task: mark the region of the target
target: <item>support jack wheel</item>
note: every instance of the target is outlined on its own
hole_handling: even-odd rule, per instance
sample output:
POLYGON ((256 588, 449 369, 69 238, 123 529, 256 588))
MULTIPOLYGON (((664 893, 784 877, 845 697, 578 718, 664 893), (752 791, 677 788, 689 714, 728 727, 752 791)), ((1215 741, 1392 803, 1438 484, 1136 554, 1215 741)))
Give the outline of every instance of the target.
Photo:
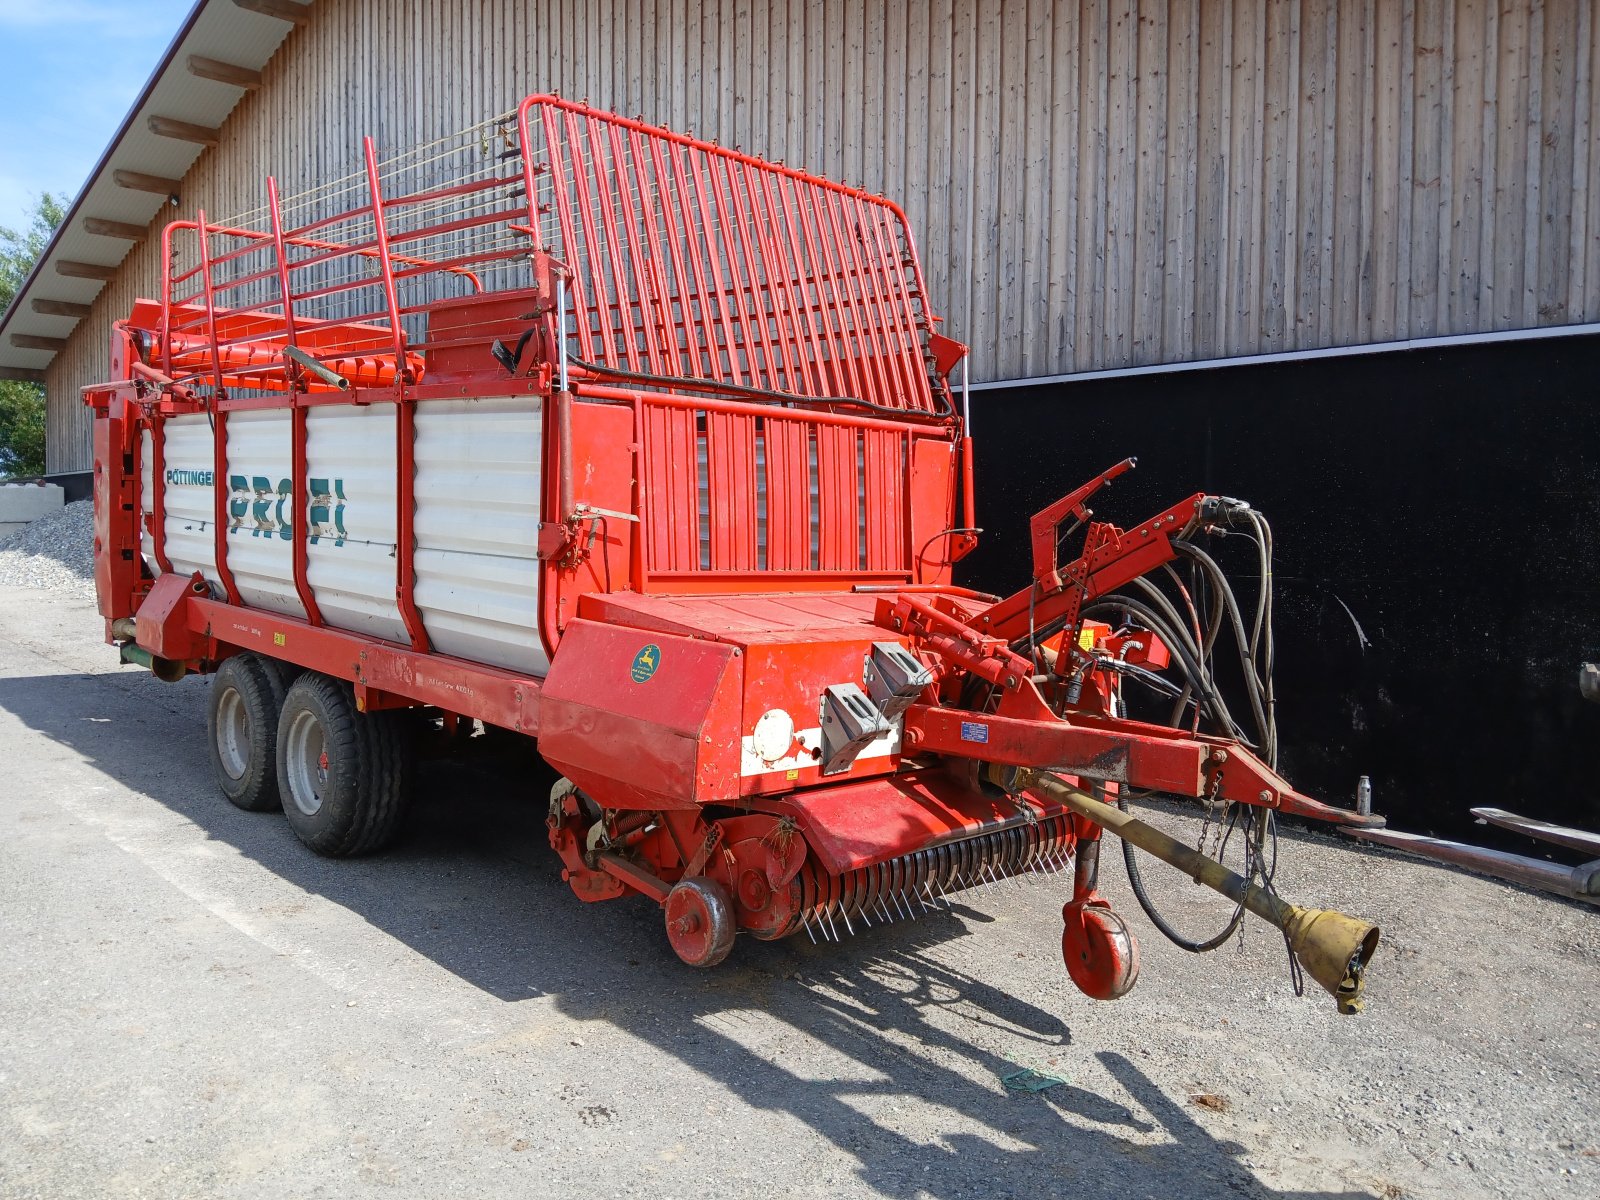
POLYGON ((724 885, 706 877, 694 876, 682 880, 671 889, 663 906, 668 940, 676 954, 688 965, 702 968, 714 966, 723 961, 732 949, 736 928, 732 899, 724 885))
POLYGON ((1140 965, 1138 943, 1127 923, 1101 899, 1066 903, 1062 911, 1065 925, 1062 940, 1063 957, 1069 976, 1083 993, 1097 1000, 1117 999, 1131 991, 1137 981, 1140 965))

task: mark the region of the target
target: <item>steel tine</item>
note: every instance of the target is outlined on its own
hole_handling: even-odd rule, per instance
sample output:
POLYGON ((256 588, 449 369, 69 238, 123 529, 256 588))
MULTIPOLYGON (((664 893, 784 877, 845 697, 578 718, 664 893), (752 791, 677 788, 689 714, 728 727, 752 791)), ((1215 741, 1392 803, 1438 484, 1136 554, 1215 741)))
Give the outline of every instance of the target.
POLYGON ((832 912, 833 905, 831 901, 823 915, 826 919, 834 941, 837 943, 840 939, 833 921, 832 912))
POLYGON ((963 860, 958 878, 958 886, 960 890, 978 889, 982 881, 981 877, 980 864, 968 856, 963 856, 963 860))
POLYGON ((912 914, 909 909, 905 906, 898 890, 892 896, 895 906, 901 913, 902 917, 909 919, 912 914))
POLYGON ((816 945, 816 937, 810 926, 809 914, 802 914, 802 927, 807 933, 810 938, 813 945, 816 945))
POLYGON ((1006 859, 1002 877, 1017 885, 1021 888, 1022 884, 1018 879, 1018 863, 1022 859, 1006 859))
POLYGON ((894 923, 894 915, 884 898, 881 894, 878 898, 878 903, 880 910, 884 916, 890 923, 894 923))
POLYGON ((891 886, 887 900, 899 914, 902 919, 907 919, 909 915, 902 903, 901 894, 908 885, 909 876, 913 863, 912 859, 908 859, 896 867, 891 868, 891 886))
POLYGON ((962 844, 969 852, 963 855, 961 880, 960 885, 962 889, 978 889, 982 882, 981 871, 981 865, 970 845, 962 844))
POLYGON ((839 910, 839 915, 846 925, 847 929, 853 937, 855 932, 849 918, 848 913, 842 905, 839 910))

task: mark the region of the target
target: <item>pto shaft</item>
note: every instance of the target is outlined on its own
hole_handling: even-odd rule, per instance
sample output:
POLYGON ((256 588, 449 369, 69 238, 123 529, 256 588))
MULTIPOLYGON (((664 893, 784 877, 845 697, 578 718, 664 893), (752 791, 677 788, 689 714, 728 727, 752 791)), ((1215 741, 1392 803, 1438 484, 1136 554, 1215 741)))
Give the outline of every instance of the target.
POLYGON ((1361 1011, 1365 968, 1376 949, 1380 935, 1378 927, 1335 911, 1306 909, 1288 903, 1172 837, 1046 772, 1031 772, 1023 779, 1024 786, 1053 800, 1224 895, 1287 934, 1291 951, 1309 974, 1336 999, 1341 1014, 1361 1011))

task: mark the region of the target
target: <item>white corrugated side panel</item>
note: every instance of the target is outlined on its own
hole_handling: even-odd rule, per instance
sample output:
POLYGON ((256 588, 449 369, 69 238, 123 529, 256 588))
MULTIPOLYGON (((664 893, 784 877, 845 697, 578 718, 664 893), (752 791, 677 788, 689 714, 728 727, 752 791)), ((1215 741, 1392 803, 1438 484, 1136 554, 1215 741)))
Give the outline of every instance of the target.
POLYGON ((140 434, 139 460, 140 464, 140 490, 139 499, 141 556, 148 571, 153 575, 159 573, 155 562, 153 537, 149 524, 145 518, 153 509, 153 436, 150 427, 143 427, 140 434))
MULTIPOLYGON (((541 496, 542 410, 536 396, 429 401, 416 409, 416 601, 437 652, 540 675, 549 668, 538 630, 539 565, 536 552, 541 496)), ((302 610, 293 586, 292 541, 281 536, 289 521, 306 520, 309 581, 327 625, 400 642, 408 640, 396 603, 395 416, 393 406, 316 406, 307 412, 307 472, 311 503, 298 513, 290 495, 289 415, 286 411, 236 412, 229 416, 229 563, 242 598, 248 605, 299 616, 302 610)), ((175 571, 217 581, 213 549, 213 489, 193 482, 212 471, 212 432, 204 413, 171 418, 165 424, 166 553, 175 571)), ((152 504, 152 453, 146 434, 141 481, 142 509, 152 504)), ((153 542, 146 534, 143 551, 153 559, 153 542)))
POLYGON ((549 668, 538 630, 538 591, 540 566, 535 556, 540 512, 542 413, 537 396, 430 401, 418 406, 416 424, 415 598, 434 648, 442 653, 541 675, 549 668))
POLYGON ((391 404, 367 406, 337 405, 311 407, 307 412, 307 478, 313 501, 308 528, 308 579, 326 624, 402 643, 409 640, 396 604, 397 564, 395 554, 397 523, 395 412, 391 404))
POLYGON ((291 415, 287 410, 233 411, 227 418, 228 510, 227 563, 241 600, 247 605, 302 618, 305 613, 293 583, 293 555, 290 531, 295 507, 291 484, 291 415))
MULTIPOLYGON (((175 478, 187 482, 169 482, 164 490, 165 516, 165 552, 174 572, 187 576, 197 571, 215 585, 218 581, 215 566, 214 489, 191 480, 210 476, 214 462, 213 435, 207 415, 202 413, 171 417, 163 423, 164 463, 169 481, 175 478)), ((153 556, 153 544, 146 538, 146 551, 153 556)), ((151 462, 148 452, 144 461, 151 462)))

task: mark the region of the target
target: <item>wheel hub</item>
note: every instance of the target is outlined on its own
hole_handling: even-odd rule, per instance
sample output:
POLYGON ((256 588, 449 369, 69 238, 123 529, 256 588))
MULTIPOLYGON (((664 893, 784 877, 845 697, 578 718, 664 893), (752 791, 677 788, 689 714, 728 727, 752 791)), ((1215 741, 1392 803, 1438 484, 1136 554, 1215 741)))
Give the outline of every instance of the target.
POLYGON ((286 774, 290 796, 296 808, 305 816, 314 816, 321 808, 329 774, 329 760, 320 723, 311 711, 296 712, 287 732, 285 755, 286 774))
POLYGON ((222 768, 231 780, 242 779, 248 768, 251 730, 248 711, 241 694, 236 688, 228 687, 218 701, 217 716, 217 749, 222 768))
POLYGON ((669 942, 679 958, 691 966, 708 967, 721 962, 732 948, 735 931, 733 905, 725 887, 712 879, 696 876, 682 880, 669 893, 664 904, 665 923, 669 942))

